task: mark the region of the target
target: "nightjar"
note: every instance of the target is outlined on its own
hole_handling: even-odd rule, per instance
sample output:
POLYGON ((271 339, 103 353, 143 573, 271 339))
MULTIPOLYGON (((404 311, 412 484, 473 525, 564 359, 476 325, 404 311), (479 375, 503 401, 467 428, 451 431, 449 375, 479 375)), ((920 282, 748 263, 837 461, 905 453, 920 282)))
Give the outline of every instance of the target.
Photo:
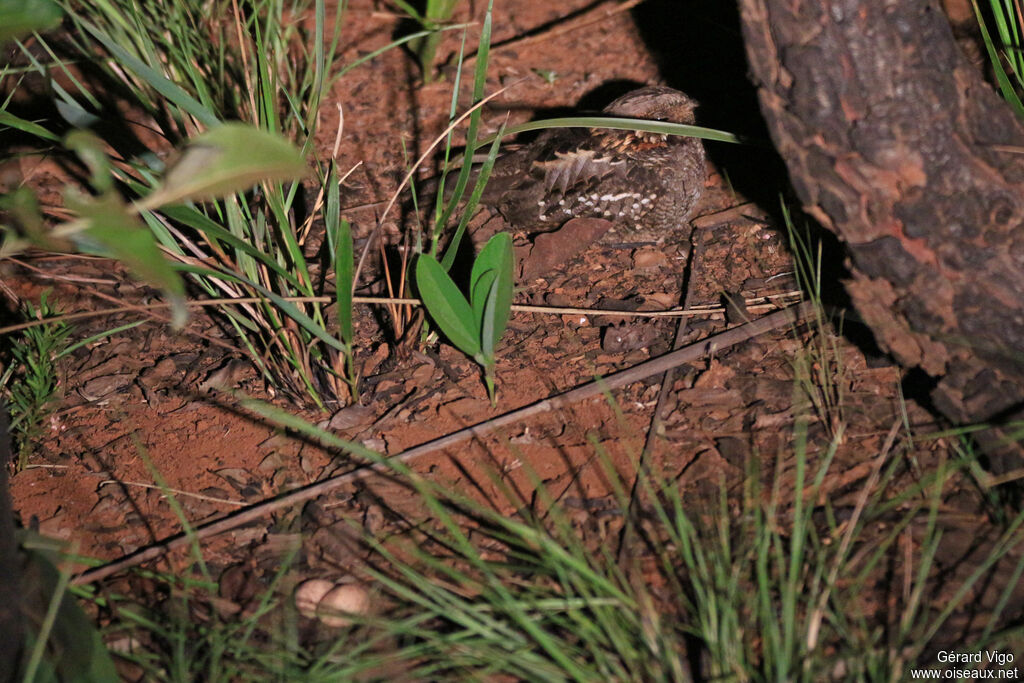
MULTIPOLYGON (((702 193, 705 179, 705 153, 699 138, 607 129, 551 128, 526 147, 498 159, 480 202, 497 209, 512 226, 522 229, 555 228, 575 217, 604 218, 614 223, 621 236, 639 240, 660 240, 673 228, 686 225, 702 193)), ((682 92, 660 85, 633 90, 606 106, 604 115, 693 124, 696 103, 682 92)))

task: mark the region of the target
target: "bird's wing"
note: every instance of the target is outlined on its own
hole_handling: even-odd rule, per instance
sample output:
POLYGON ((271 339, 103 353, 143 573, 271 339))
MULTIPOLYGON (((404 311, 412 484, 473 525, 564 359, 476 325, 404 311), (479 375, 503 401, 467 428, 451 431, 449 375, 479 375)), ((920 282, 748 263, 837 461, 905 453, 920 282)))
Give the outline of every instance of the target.
POLYGON ((579 192, 594 186, 607 176, 621 170, 625 160, 602 154, 590 149, 579 149, 568 152, 556 152, 553 159, 534 162, 532 172, 542 183, 546 193, 564 196, 573 191, 579 192))

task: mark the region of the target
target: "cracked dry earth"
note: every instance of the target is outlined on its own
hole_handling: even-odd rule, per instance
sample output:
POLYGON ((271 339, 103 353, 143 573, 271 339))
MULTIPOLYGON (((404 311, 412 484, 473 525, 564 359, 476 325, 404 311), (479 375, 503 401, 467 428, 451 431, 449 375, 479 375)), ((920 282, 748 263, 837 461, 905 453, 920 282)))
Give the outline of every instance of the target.
MULTIPOLYGON (((268 388, 209 317, 199 312, 179 335, 157 320, 77 351, 61 365, 63 399, 44 440, 11 484, 16 508, 25 524, 35 521, 44 533, 68 540, 83 554, 110 561, 180 531, 181 525, 156 483, 156 472, 170 488, 194 526, 346 469, 344 458, 278 431, 241 409, 223 389, 235 389, 297 411, 268 388)), ((895 421, 921 431, 937 431, 931 415, 912 400, 901 406, 901 373, 827 327, 783 328, 677 368, 650 460, 654 469, 679 482, 688 495, 714 497, 721 479, 738 482, 754 457, 766 476, 793 482, 793 429, 798 414, 810 412, 808 453, 813 460, 827 449, 838 423, 846 429, 823 490, 838 508, 851 503, 895 421), (795 377, 796 359, 814 344, 835 345, 843 362, 820 367, 842 394, 841 409, 796 407, 808 398, 795 377)), ((566 108, 600 108, 618 92, 608 84, 667 82, 702 100, 699 124, 760 136, 753 97, 744 94, 742 45, 710 1, 693 10, 695 26, 684 26, 671 8, 650 2, 631 12, 610 12, 616 5, 599 2, 538 3, 516 0, 498 3, 488 90, 510 86, 486 111, 485 124, 494 131, 506 118, 519 122, 566 108), (667 38, 654 25, 664 20, 695 41, 681 47, 683 65, 664 59, 667 38)), ((381 329, 382 312, 359 309, 356 332, 365 376, 362 402, 331 415, 301 413, 342 436, 390 455, 665 353, 673 346, 675 320, 515 313, 497 355, 499 408, 491 409, 476 365, 448 345, 421 346, 397 355, 381 329)), ((684 225, 658 245, 624 243, 605 238, 576 254, 574 237, 555 233, 543 252, 558 255, 517 283, 516 303, 626 311, 672 308, 687 298, 694 305, 719 305, 726 298, 778 297, 796 289, 787 237, 775 216, 784 177, 766 151, 707 144, 711 169, 691 239, 684 225)), ((648 432, 661 384, 657 375, 614 392, 535 417, 416 460, 413 468, 454 489, 508 509, 488 472, 528 492, 530 471, 568 508, 587 543, 596 548, 623 523, 595 457, 602 451, 625 477, 648 432)), ((341 169, 361 163, 343 187, 357 239, 366 239, 380 208, 365 205, 387 199, 404 169, 401 141, 416 155, 447 121, 452 71, 441 82, 420 86, 408 54, 390 50, 340 79, 324 109, 318 140, 325 156, 334 143, 340 106, 345 118, 338 158, 341 169)), ((204 552, 213 570, 240 568, 256 581, 272 573, 297 541, 302 546, 296 573, 337 579, 359 571, 360 551, 352 541, 352 524, 380 538, 400 533, 424 514, 393 481, 371 478, 344 486, 299 509, 287 509, 205 541, 204 552)), ((17 297, 33 302, 48 287, 63 310, 87 310, 116 301, 143 304, 154 294, 105 260, 32 255, 2 264, 3 281, 17 297)), ((367 2, 353 1, 343 35, 343 64, 390 42, 397 19, 367 2)), ((729 306, 726 312, 689 319, 678 343, 693 343, 773 308, 729 306)), ((972 534, 984 519, 968 485, 945 507, 952 533, 972 534)), ((944 439, 920 441, 900 474, 908 486, 951 452, 944 439)), ((145 317, 131 311, 78 323, 77 338, 145 317)), ((187 554, 175 551, 156 564, 172 571, 188 564, 187 554)), ((400 216, 386 220, 387 239, 396 243, 400 216)), ((459 21, 480 17, 483 7, 463 8, 459 21)), ((457 51, 458 37, 448 37, 439 54, 457 51)), ((823 273, 834 285, 838 272, 823 273)), ((245 602, 229 590, 226 599, 245 602)))

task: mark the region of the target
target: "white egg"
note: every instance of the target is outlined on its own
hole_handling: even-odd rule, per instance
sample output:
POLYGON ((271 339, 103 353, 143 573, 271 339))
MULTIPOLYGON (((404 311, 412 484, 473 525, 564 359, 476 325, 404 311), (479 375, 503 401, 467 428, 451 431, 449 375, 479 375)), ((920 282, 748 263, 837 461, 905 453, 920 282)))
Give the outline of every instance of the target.
POLYGON ((301 615, 310 618, 316 618, 316 614, 317 606, 325 596, 335 587, 335 583, 324 579, 311 579, 301 583, 296 589, 294 595, 295 606, 301 615))
POLYGON ((362 615, 368 613, 370 601, 370 592, 366 586, 356 583, 338 584, 320 600, 317 610, 317 615, 321 622, 330 627, 340 628, 351 624, 351 615, 362 615))

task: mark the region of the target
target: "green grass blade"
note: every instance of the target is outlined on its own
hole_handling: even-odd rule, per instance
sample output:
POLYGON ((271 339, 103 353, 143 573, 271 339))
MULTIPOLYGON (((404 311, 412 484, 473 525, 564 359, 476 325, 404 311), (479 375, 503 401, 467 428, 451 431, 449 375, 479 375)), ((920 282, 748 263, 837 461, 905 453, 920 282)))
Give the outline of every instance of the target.
MULTIPOLYGON (((488 59, 492 28, 493 0, 489 0, 488 6, 481 31, 474 77, 473 102, 478 102, 484 98, 488 59)), ((431 253, 436 253, 437 239, 461 200, 464 191, 472 171, 470 164, 463 164, 458 177, 455 191, 443 213, 437 220, 433 237, 431 253)), ((483 111, 478 107, 470 116, 466 136, 467 143, 465 157, 471 159, 475 150, 481 144, 478 140, 478 130, 483 111)), ((443 263, 446 270, 450 269, 462 237, 461 231, 450 241, 443 263)), ((460 51, 460 68, 462 54, 460 51)), ((458 97, 455 91, 453 98, 458 97)))
POLYGON ((129 53, 104 33, 87 21, 79 20, 80 25, 101 44, 123 65, 134 72, 159 94, 192 116, 207 128, 212 128, 221 122, 217 115, 198 101, 155 69, 147 65, 129 53))
MULTIPOLYGON (((539 120, 508 127, 502 134, 507 137, 530 131, 554 128, 596 128, 650 132, 658 134, 688 136, 713 141, 737 144, 755 144, 755 142, 725 131, 692 125, 629 118, 588 116, 590 117, 567 117, 539 120)), ((491 141, 493 137, 483 139, 480 144, 485 144, 491 141)))
POLYGON ((344 343, 351 346, 354 341, 352 310, 354 263, 354 251, 350 223, 340 218, 340 189, 335 166, 332 164, 326 180, 326 194, 324 216, 328 248, 333 257, 333 268, 335 275, 335 303, 339 327, 339 335, 344 343))
POLYGON ((486 185, 497 158, 500 147, 502 128, 492 142, 487 156, 480 169, 474 189, 463 210, 462 215, 456 230, 446 250, 442 263, 446 270, 450 269, 457 255, 457 252, 469 223, 472 218, 486 185))
POLYGON ((39 125, 16 116, 7 111, 0 110, 0 126, 7 126, 49 141, 56 142, 60 142, 60 137, 39 125))
POLYGON ((353 311, 353 293, 354 251, 350 225, 347 221, 343 220, 338 223, 338 236, 335 254, 336 302, 340 336, 348 346, 354 343, 353 311))
POLYGON ((1013 108, 1019 117, 1024 118, 1024 104, 1021 100, 1003 67, 992 38, 988 30, 976 0, 972 0, 980 32, 1001 92, 1004 98, 1013 108))
MULTIPOLYGON (((434 31, 426 30, 414 33, 395 40, 380 48, 374 50, 341 69, 335 78, 339 78, 350 71, 370 61, 381 54, 415 40, 431 35, 434 31)), ((463 30, 469 27, 471 24, 459 24, 437 29, 440 31, 463 30)))
POLYGON ((161 207, 159 212, 204 234, 212 240, 222 242, 243 253, 270 269, 273 273, 291 286, 298 288, 300 284, 296 277, 273 258, 273 254, 261 251, 241 237, 235 235, 192 207, 182 205, 161 207))
POLYGON ((296 305, 263 286, 236 273, 228 273, 195 266, 179 265, 177 270, 244 284, 252 288, 262 296, 266 297, 280 311, 297 322, 308 333, 340 352, 346 352, 346 346, 340 341, 329 334, 310 317, 298 309, 296 305))

